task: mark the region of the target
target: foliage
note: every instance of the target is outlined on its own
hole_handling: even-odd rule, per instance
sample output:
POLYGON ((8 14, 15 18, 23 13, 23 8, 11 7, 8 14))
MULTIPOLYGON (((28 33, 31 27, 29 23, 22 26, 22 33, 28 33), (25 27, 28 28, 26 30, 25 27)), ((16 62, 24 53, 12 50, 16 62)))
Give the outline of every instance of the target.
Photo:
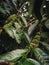
POLYGON ((0 25, 0 39, 1 37, 0 41, 1 39, 0 44, 1 42, 0 47, 1 47, 0 51, 1 50, 0 53, 1 53, 0 58, 0 62, 1 64, 5 64, 7 63, 9 65, 49 65, 48 61, 49 63, 49 20, 46 15, 46 11, 45 13, 43 10, 44 14, 42 14, 42 20, 39 21, 36 16, 35 17, 33 10, 34 12, 34 2, 36 1, 32 0, 26 1, 27 0, 22 1, 24 0, 11 0, 9 1, 5 0, 7 1, 2 1, 2 4, 0 4, 0 11, 1 15, 3 15, 0 20, 3 24, 4 21, 4 24, 2 25, 0 25), (1 51, 4 51, 4 53, 2 52, 1 51))

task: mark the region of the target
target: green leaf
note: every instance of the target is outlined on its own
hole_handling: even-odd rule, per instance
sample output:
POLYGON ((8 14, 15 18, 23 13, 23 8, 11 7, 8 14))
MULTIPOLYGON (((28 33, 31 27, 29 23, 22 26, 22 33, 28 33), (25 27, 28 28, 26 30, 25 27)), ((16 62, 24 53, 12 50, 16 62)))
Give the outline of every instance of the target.
POLYGON ((47 39, 48 37, 48 32, 42 32, 41 35, 42 38, 47 39))
POLYGON ((16 22, 13 21, 13 22, 9 22, 8 24, 5 24, 3 27, 4 29, 9 34, 9 36, 16 40, 17 43, 21 43, 21 38, 23 33, 23 30, 21 29, 21 27, 17 21, 16 22), (14 23, 13 22, 14 22, 14 23))
POLYGON ((46 56, 48 55, 39 48, 35 48, 34 50, 34 54, 37 60, 43 65, 46 63, 44 59, 45 55, 46 56))
POLYGON ((17 65, 23 65, 22 62, 19 61, 18 64, 14 64, 17 65))
POLYGON ((10 2, 8 1, 2 1, 1 3, 3 4, 0 4, 0 11, 3 15, 7 16, 6 15, 11 13, 12 10, 13 12, 13 7, 12 7, 10 2))
POLYGON ((28 9, 29 14, 32 14, 34 8, 34 4, 35 0, 30 0, 30 5, 28 9))
POLYGON ((31 40, 28 34, 24 31, 24 37, 23 37, 27 43, 30 43, 31 40))
POLYGON ((28 57, 25 61, 21 62, 22 63, 17 65, 40 65, 39 62, 36 61, 36 60, 29 58, 28 57))
POLYGON ((28 58, 29 59, 26 59, 23 63, 23 65, 40 65, 36 60, 28 58))
POLYGON ((16 30, 15 29, 12 25, 12 22, 11 22, 7 24, 6 24, 3 26, 4 30, 8 33, 10 37, 14 38, 14 35, 12 30, 16 30))
POLYGON ((17 0, 12 0, 12 4, 17 11, 17 0))
POLYGON ((14 50, 10 52, 8 52, 4 54, 0 55, 0 62, 4 62, 8 61, 15 62, 21 57, 29 50, 25 49, 17 49, 15 50, 14 50))
POLYGON ((24 16, 20 15, 20 17, 26 27, 27 27, 27 21, 24 16))
POLYGON ((4 15, 5 13, 5 11, 3 7, 2 9, 0 5, 0 13, 1 11, 4 15))
POLYGON ((42 49, 43 47, 45 51, 48 55, 49 53, 49 44, 48 44, 45 42, 40 42, 42 46, 42 49))
POLYGON ((38 24, 38 20, 34 20, 36 21, 28 28, 28 35, 32 35, 31 34, 36 28, 38 24))
POLYGON ((13 29, 14 37, 17 43, 21 43, 21 39, 23 34, 23 30, 19 29, 17 30, 16 31, 14 30, 13 29))
POLYGON ((45 22, 45 26, 49 29, 49 19, 45 22))

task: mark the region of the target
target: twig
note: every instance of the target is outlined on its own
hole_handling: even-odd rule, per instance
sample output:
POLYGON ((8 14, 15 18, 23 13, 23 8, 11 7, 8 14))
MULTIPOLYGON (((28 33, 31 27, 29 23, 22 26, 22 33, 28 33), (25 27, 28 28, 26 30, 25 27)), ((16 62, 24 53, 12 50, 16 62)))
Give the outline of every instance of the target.
POLYGON ((19 10, 16 11, 18 11, 17 15, 22 12, 22 8, 29 2, 25 2, 24 5, 23 3, 19 10))

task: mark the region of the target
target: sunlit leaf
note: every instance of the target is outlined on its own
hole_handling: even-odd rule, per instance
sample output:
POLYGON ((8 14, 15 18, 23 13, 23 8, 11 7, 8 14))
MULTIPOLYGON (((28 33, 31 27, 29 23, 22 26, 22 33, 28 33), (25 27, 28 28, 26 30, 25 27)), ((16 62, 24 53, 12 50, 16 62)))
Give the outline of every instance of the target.
POLYGON ((10 52, 8 52, 4 54, 0 55, 0 62, 12 61, 13 62, 17 61, 19 58, 23 56, 23 53, 24 55, 27 51, 27 49, 22 50, 24 49, 17 49, 15 50, 14 50, 10 52))

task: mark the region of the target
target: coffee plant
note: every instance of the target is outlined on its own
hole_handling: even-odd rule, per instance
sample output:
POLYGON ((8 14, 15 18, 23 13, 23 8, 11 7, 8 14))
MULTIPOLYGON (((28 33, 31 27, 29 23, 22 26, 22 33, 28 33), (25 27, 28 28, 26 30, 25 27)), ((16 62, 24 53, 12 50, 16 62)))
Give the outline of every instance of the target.
POLYGON ((45 0, 1 0, 0 3, 0 65, 49 65, 49 18, 47 16, 47 7, 46 7, 47 5, 45 0))

